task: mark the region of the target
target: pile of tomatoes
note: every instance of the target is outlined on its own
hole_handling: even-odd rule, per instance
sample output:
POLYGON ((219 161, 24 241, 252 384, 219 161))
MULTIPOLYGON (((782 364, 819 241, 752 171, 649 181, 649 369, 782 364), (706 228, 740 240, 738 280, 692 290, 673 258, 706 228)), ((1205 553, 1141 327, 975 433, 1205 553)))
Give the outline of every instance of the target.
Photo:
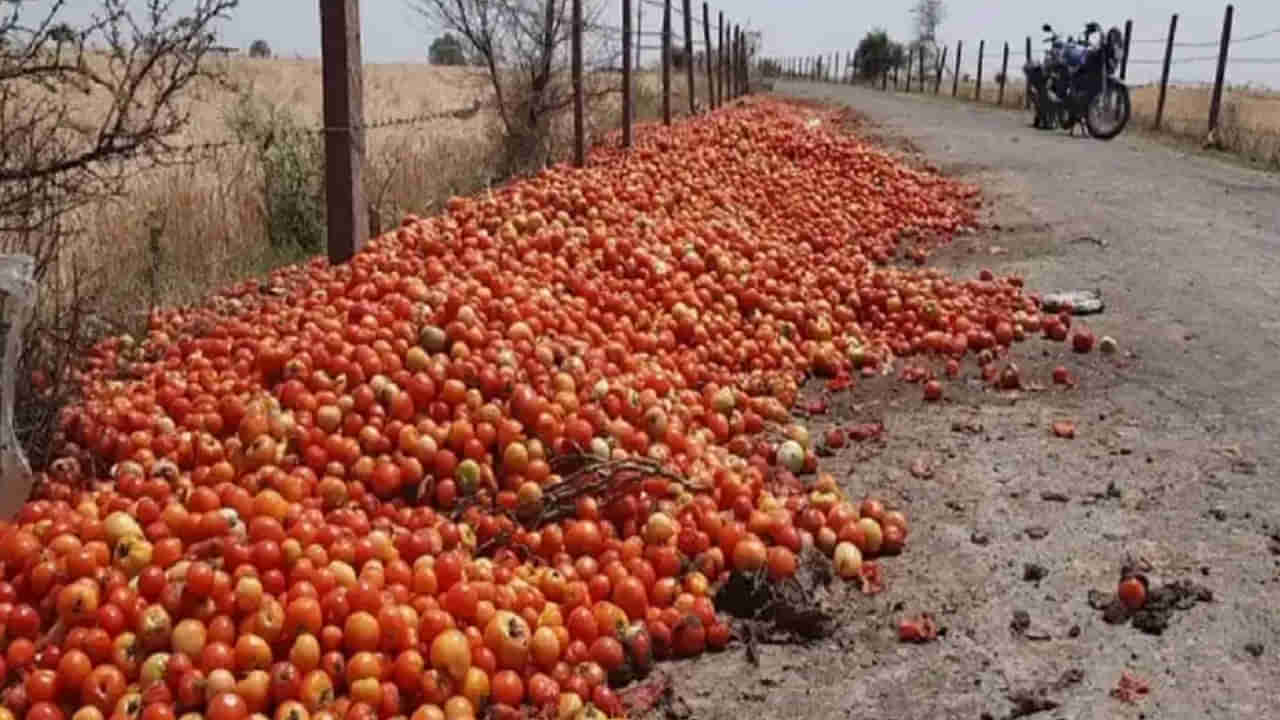
POLYGON ((840 575, 875 585, 875 555, 900 551, 909 535, 906 517, 873 499, 849 499, 818 463, 809 434, 787 412, 807 374, 852 378, 884 370, 900 356, 989 354, 1040 325, 1040 315, 1011 279, 956 282, 939 271, 898 269, 892 258, 922 258, 930 246, 974 224, 975 190, 901 164, 854 138, 812 126, 814 112, 760 100, 667 128, 642 128, 634 151, 599 149, 586 170, 557 167, 489 194, 452 200, 438 217, 410 218, 340 268, 315 260, 230 289, 203 305, 155 312, 147 337, 105 340, 84 363, 84 400, 61 415, 59 455, 16 520, 0 525, 0 720, 349 720, 543 716, 572 718, 622 714, 615 687, 645 673, 656 658, 693 656, 728 644, 731 630, 711 599, 732 570, 789 578, 807 546, 826 552, 840 575), (587 457, 600 462, 642 459, 656 469, 613 496, 577 495, 567 517, 546 522, 549 490, 569 481, 564 462, 587 457))

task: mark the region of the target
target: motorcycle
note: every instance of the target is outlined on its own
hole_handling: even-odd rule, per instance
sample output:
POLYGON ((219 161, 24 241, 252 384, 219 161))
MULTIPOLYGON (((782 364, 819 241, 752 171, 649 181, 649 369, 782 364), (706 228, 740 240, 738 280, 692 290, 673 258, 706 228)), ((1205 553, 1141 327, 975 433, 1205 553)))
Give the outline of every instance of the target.
POLYGON ((1128 87, 1115 77, 1123 50, 1123 35, 1115 26, 1104 34, 1099 23, 1091 22, 1086 25, 1084 36, 1078 41, 1068 36, 1065 40, 1046 23, 1042 28, 1049 36, 1045 41, 1048 46, 1042 62, 1030 62, 1024 68, 1034 127, 1041 129, 1063 128, 1072 131, 1082 121, 1087 134, 1098 139, 1111 140, 1122 132, 1132 115, 1128 87), (1097 44, 1090 43, 1094 34, 1099 36, 1097 44))

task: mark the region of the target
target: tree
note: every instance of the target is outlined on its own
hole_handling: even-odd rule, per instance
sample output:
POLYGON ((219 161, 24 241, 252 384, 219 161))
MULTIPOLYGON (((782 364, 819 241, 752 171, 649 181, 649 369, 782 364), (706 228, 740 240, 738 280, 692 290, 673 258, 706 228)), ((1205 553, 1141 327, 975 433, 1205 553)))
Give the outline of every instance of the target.
POLYGON ((876 78, 902 64, 905 53, 904 49, 900 44, 893 42, 884 28, 877 28, 868 32, 859 43, 856 52, 859 59, 858 70, 863 79, 872 79, 876 78))
POLYGON ((215 41, 214 30, 238 4, 238 0, 191 0, 178 12, 170 0, 87 0, 77 3, 53 0, 45 3, 6 2, 0 12, 0 252, 31 255, 38 291, 36 312, 25 337, 16 400, 17 430, 21 442, 37 468, 48 460, 59 408, 69 392, 71 360, 80 356, 90 340, 94 310, 84 282, 113 275, 77 269, 83 258, 72 248, 94 248, 92 227, 80 228, 68 214, 95 201, 122 196, 127 178, 157 165, 173 162, 171 139, 187 126, 191 111, 186 93, 218 66, 208 61, 215 41))
POLYGON ((910 48, 914 56, 918 56, 918 48, 924 48, 926 57, 926 63, 932 65, 938 53, 937 32, 945 18, 946 10, 943 0, 916 0, 910 11, 914 26, 914 32, 915 36, 910 48))
MULTIPOLYGON (((552 118, 573 102, 568 53, 571 36, 571 0, 407 0, 410 8, 424 17, 428 24, 436 29, 456 33, 475 55, 482 59, 490 80, 505 145, 500 174, 509 175, 531 170, 548 161, 553 152, 552 118)), ((618 50, 602 33, 583 29, 584 65, 604 65, 618 50)), ((601 14, 599 0, 583 0, 583 28, 599 27, 594 21, 601 14)), ((617 91, 617 87, 588 89, 589 99, 617 91)))
POLYGON ((468 64, 467 53, 462 43, 454 34, 447 32, 434 40, 429 47, 429 62, 434 65, 459 66, 468 64))
POLYGON ((946 9, 943 0, 917 0, 910 12, 915 25, 915 41, 936 45, 938 27, 939 28, 945 19, 946 9))
POLYGON ((249 55, 251 58, 264 59, 272 58, 272 52, 270 47, 266 40, 262 39, 257 39, 251 44, 249 50, 249 55))

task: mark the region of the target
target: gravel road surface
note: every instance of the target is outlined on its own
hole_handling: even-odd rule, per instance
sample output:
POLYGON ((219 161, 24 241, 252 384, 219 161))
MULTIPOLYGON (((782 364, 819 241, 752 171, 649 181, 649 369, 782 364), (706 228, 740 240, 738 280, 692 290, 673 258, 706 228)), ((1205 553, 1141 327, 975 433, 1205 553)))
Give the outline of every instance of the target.
POLYGON ((807 645, 755 643, 755 663, 741 642, 715 661, 677 666, 668 716, 706 718, 1013 718, 1268 718, 1280 716, 1280 486, 1276 481, 1280 424, 1280 178, 1127 134, 1110 143, 1032 130, 1021 114, 961 103, 833 85, 782 83, 778 95, 849 105, 869 120, 859 133, 983 188, 987 227, 934 254, 931 263, 969 277, 983 268, 1024 277, 1029 293, 1082 288, 1101 290, 1106 312, 1075 319, 1120 342, 1116 355, 1076 355, 1067 346, 1035 340, 1018 345, 1014 357, 1031 389, 1010 394, 987 389, 967 362, 967 381, 950 381, 942 405, 923 407, 918 387, 894 381, 862 383, 810 426, 882 420, 886 439, 841 453, 840 481, 856 495, 875 493, 906 505, 914 521, 907 553, 886 561, 887 590, 871 597, 848 593, 834 636, 807 645), (1158 636, 1127 623, 1110 625, 1090 603, 1090 590, 1112 592, 1126 562, 1144 567, 1153 587, 1186 580, 1213 594, 1210 603, 1187 599, 1158 636), (934 643, 907 646, 896 641, 897 620, 921 612, 932 613, 946 633, 934 643), (1125 672, 1147 683, 1150 692, 1131 703, 1110 696, 1125 672), (1064 364, 1080 382, 1070 390, 1051 385, 1050 374, 1064 364), (1075 439, 1056 438, 1048 428, 1060 418, 1076 423, 1075 439))

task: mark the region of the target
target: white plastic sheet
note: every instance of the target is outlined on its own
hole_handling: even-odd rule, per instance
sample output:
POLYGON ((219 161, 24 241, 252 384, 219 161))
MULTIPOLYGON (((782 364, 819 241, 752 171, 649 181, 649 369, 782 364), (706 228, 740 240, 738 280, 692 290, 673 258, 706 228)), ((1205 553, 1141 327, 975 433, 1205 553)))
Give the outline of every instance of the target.
POLYGON ((4 308, 6 336, 4 340, 3 365, 0 369, 0 517, 12 517, 29 496, 33 481, 31 468, 18 440, 14 424, 14 400, 17 371, 22 352, 23 333, 36 300, 36 287, 34 281, 34 259, 26 255, 0 255, 0 292, 5 297, 4 308))

